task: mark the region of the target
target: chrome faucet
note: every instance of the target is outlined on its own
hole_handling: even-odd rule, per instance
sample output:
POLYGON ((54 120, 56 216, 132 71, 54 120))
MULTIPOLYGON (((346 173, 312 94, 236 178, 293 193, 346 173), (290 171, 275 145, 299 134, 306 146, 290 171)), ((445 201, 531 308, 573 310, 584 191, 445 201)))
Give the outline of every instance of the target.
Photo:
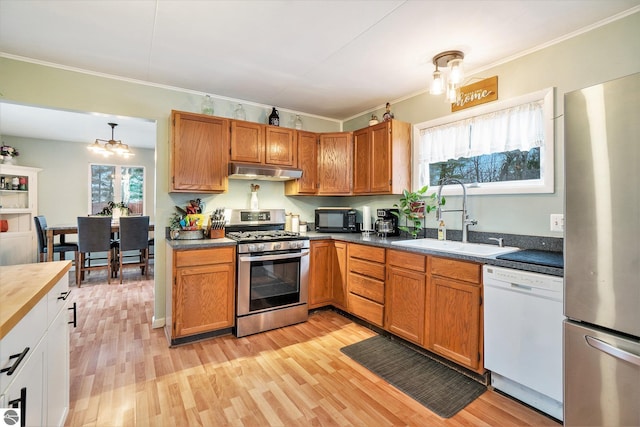
POLYGON ((461 212, 462 216, 462 242, 464 243, 468 242, 468 229, 469 225, 477 225, 477 220, 469 219, 469 215, 466 208, 467 194, 465 185, 460 180, 454 179, 447 179, 440 182, 440 187, 437 194, 437 201, 438 205, 436 213, 438 223, 442 218, 442 213, 447 212, 461 212), (462 209, 451 209, 445 210, 441 208, 441 193, 443 186, 450 184, 458 184, 462 186, 463 192, 463 196, 462 209))

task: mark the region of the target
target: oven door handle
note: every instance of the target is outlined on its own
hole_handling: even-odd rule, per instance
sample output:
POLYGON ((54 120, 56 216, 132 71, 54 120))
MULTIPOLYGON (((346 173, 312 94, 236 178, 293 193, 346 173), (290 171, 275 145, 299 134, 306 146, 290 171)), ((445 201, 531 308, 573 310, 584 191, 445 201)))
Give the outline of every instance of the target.
POLYGON ((309 250, 302 250, 304 251, 294 253, 273 255, 248 256, 243 256, 239 257, 240 262, 260 261, 264 261, 281 260, 288 259, 301 258, 309 255, 309 250))

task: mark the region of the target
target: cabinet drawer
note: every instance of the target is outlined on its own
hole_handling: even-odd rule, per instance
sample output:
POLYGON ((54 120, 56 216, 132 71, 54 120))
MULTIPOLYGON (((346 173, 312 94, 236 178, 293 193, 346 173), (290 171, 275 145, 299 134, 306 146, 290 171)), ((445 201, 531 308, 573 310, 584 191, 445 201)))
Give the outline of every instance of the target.
POLYGON ((11 367, 17 361, 17 357, 9 359, 11 356, 20 355, 28 346, 29 350, 18 366, 15 372, 11 376, 6 372, 0 374, 0 395, 24 367, 26 363, 35 351, 38 344, 46 332, 47 324, 47 298, 45 295, 4 337, 0 343, 0 369, 11 367))
POLYGON ((357 274, 351 273, 349 275, 349 292, 382 304, 384 303, 384 281, 381 281, 357 274))
POLYGON ((374 262, 383 263, 385 262, 385 249, 383 248, 362 245, 354 244, 349 244, 349 258, 359 258, 367 260, 374 262))
POLYGON ((479 284, 481 281, 481 265, 475 263, 456 260, 446 258, 432 257, 431 262, 431 274, 479 284))
POLYGON ((179 250, 175 252, 175 267, 182 267, 228 263, 234 262, 235 258, 235 247, 232 246, 228 247, 210 248, 182 251, 179 250))
POLYGON ((380 280, 385 280, 385 265, 358 259, 350 258, 349 263, 349 271, 380 280))
POLYGON ((69 292, 69 278, 68 274, 65 274, 48 293, 47 296, 47 325, 50 325, 62 308, 66 306, 66 304, 70 297, 69 292))
POLYGON ((426 272, 426 256, 402 251, 393 250, 389 250, 387 254, 387 264, 407 269, 422 272, 426 272))
POLYGON ((348 304, 349 312, 374 324, 381 327, 383 326, 383 307, 382 305, 361 297, 353 294, 349 294, 348 299, 348 304))

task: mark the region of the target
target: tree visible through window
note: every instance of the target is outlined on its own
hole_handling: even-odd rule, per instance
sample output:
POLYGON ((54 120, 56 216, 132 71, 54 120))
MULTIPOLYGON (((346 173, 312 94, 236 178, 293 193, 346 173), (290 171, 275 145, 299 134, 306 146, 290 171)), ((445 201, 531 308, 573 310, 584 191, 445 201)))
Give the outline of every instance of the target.
POLYGON ((144 214, 144 167, 138 166, 123 166, 99 164, 90 164, 90 170, 91 214, 98 214, 112 201, 116 203, 125 203, 129 208, 131 214, 144 214))
POLYGON ((483 183, 540 179, 540 147, 535 147, 528 151, 515 150, 511 151, 458 159, 430 164, 429 169, 430 186, 437 186, 443 180, 454 178, 466 183, 483 183))

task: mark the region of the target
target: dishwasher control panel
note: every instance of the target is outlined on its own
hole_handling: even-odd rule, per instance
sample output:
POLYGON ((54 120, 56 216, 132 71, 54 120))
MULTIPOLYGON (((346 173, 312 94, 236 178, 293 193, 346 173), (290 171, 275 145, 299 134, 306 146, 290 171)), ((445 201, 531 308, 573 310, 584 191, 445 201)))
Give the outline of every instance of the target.
POLYGON ((484 281, 486 285, 488 279, 492 279, 501 282, 505 282, 522 287, 529 287, 561 292, 563 291, 563 278, 554 276, 503 268, 499 267, 485 266, 484 277, 484 281))

